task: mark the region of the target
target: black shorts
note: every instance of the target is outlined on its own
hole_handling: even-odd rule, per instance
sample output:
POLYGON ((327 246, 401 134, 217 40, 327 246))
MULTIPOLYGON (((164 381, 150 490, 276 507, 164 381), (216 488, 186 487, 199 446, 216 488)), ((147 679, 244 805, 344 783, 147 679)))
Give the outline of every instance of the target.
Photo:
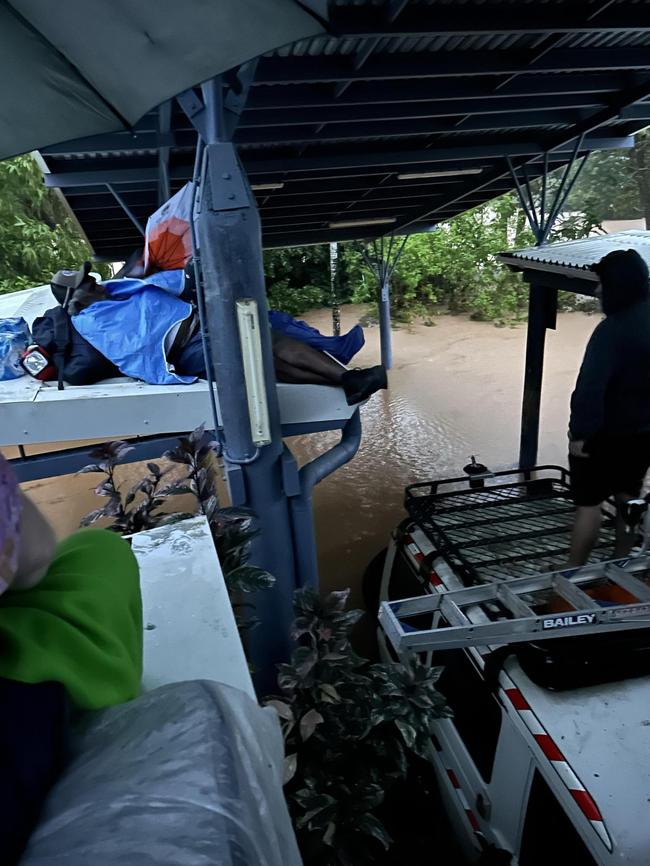
POLYGON ((588 457, 568 456, 571 475, 571 493, 576 506, 597 506, 611 496, 624 493, 632 498, 639 496, 645 476, 650 466, 650 432, 623 436, 600 437, 587 445, 588 457))

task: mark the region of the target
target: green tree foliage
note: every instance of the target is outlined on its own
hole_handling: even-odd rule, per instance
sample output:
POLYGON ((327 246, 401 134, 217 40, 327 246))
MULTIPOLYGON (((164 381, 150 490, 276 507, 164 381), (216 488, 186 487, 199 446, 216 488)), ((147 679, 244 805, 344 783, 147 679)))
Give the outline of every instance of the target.
POLYGON ((627 219, 636 219, 644 215, 641 202, 639 186, 638 153, 644 151, 644 138, 642 133, 638 138, 634 149, 602 151, 591 153, 568 199, 567 210, 573 212, 580 211, 590 213, 598 224, 606 220, 627 219))
MULTIPOLYGON (((410 237, 392 280, 392 304, 395 316, 404 319, 438 310, 470 314, 479 319, 511 321, 524 313, 528 291, 519 278, 498 264, 496 254, 509 248, 533 245, 534 239, 514 194, 507 194, 439 226, 435 233, 410 237)), ((586 236, 606 219, 631 219, 645 216, 650 226, 650 133, 639 133, 635 149, 597 152, 590 156, 568 199, 563 217, 553 231, 550 241, 576 239, 586 236)), ((266 254, 268 287, 272 306, 294 313, 302 312, 310 306, 328 303, 329 258, 327 246, 274 251, 266 254)), ((365 266, 359 249, 349 243, 339 247, 339 292, 341 301, 376 302, 378 291, 376 280, 365 266)), ((561 172, 555 172, 549 178, 547 203, 561 181, 561 172)), ((575 307, 579 302, 574 295, 565 294, 559 299, 563 308, 575 307)), ((539 197, 539 182, 532 186, 539 197)))
POLYGON ((322 306, 328 302, 330 291, 329 260, 329 249, 327 245, 321 245, 266 251, 264 257, 267 291, 270 307, 295 315, 311 307, 322 306))
POLYGON ((634 177, 639 199, 639 216, 643 216, 646 221, 646 226, 650 228, 650 127, 636 136, 635 146, 631 156, 633 161, 634 173, 634 177))
MULTIPOLYGON (((502 196, 483 206, 467 212, 440 226, 433 233, 416 235, 409 239, 392 278, 392 304, 397 316, 405 319, 437 310, 455 313, 468 313, 480 320, 512 321, 522 315, 526 307, 528 292, 520 277, 510 272, 497 261, 497 254, 505 250, 534 244, 534 238, 513 194, 502 196)), ((572 215, 561 221, 551 239, 564 240, 586 236, 596 223, 591 215, 572 215)), ((368 271, 364 270, 359 256, 354 297, 356 301, 375 301, 377 292, 376 285, 368 271)))
POLYGON ((70 217, 65 205, 54 191, 46 188, 40 170, 31 156, 25 155, 0 163, 0 294, 45 283, 60 268, 77 266, 90 257, 90 249, 70 217))

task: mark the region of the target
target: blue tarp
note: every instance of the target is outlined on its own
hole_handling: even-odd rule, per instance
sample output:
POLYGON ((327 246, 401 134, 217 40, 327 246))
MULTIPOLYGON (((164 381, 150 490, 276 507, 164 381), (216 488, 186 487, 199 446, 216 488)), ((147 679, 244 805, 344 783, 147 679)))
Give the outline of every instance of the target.
POLYGON ((181 376, 171 370, 165 355, 166 337, 183 321, 193 314, 191 305, 178 297, 184 289, 185 277, 183 270, 161 272, 144 280, 128 278, 104 281, 103 285, 113 300, 94 303, 72 319, 77 331, 100 352, 117 366, 123 374, 142 380, 150 384, 186 384, 195 381, 195 377, 181 376))
POLYGON ((273 330, 320 350, 328 353, 344 364, 348 364, 351 359, 364 345, 365 339, 362 327, 358 325, 354 326, 347 334, 336 337, 323 335, 316 329, 310 326, 306 322, 295 319, 288 314, 279 311, 271 310, 269 314, 269 320, 273 330))

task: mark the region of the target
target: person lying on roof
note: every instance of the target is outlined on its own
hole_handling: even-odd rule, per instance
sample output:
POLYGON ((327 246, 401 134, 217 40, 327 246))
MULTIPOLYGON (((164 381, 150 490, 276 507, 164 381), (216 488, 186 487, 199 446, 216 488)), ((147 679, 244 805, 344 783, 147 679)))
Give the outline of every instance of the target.
MULTIPOLYGON (((206 375, 198 316, 188 297, 185 270, 162 271, 144 279, 129 278, 109 280, 97 284, 89 273, 90 264, 86 263, 78 272, 59 272, 52 280, 53 291, 60 296, 62 287, 66 287, 62 302, 70 312, 75 330, 125 375, 156 385, 190 383, 206 375)), ((278 381, 297 384, 318 384, 342 387, 349 405, 359 403, 376 391, 387 387, 386 371, 382 365, 360 370, 348 370, 327 353, 272 329, 274 364, 278 381)), ((349 352, 359 340, 351 331, 352 339, 336 345, 340 350, 349 352)), ((305 335, 314 339, 310 327, 306 326, 305 335)), ((338 339, 319 336, 321 342, 338 339)))

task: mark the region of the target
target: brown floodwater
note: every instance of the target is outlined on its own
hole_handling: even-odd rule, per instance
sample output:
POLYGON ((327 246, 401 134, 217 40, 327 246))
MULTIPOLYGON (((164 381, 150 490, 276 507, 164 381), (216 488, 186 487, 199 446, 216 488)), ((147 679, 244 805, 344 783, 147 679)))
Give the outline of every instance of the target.
MULTIPOLYGON (((366 564, 386 543, 390 531, 402 517, 403 489, 408 483, 459 474, 472 453, 492 469, 512 467, 517 458, 524 361, 525 327, 499 328, 462 317, 443 316, 433 325, 401 326, 394 331, 394 368, 389 375, 389 391, 374 395, 362 411, 363 441, 357 457, 316 489, 314 500, 322 584, 325 588, 353 587, 357 603, 360 577, 366 564)), ((559 315, 557 332, 549 332, 542 409, 540 461, 565 463, 569 398, 586 342, 598 318, 575 313, 559 315)), ((62 535, 77 527, 81 516, 101 503, 92 493, 92 475, 42 480, 26 486, 37 504, 41 505, 62 535)), ((290 438, 288 443, 302 464, 337 442, 336 432, 290 438)), ((379 362, 378 327, 366 329, 367 344, 353 363, 364 366, 379 362)), ((329 310, 316 310, 304 318, 326 333, 332 332, 329 310)), ((352 327, 365 310, 359 307, 344 307, 342 312, 343 328, 352 327)), ((124 485, 138 478, 141 471, 137 465, 123 468, 124 485)))

